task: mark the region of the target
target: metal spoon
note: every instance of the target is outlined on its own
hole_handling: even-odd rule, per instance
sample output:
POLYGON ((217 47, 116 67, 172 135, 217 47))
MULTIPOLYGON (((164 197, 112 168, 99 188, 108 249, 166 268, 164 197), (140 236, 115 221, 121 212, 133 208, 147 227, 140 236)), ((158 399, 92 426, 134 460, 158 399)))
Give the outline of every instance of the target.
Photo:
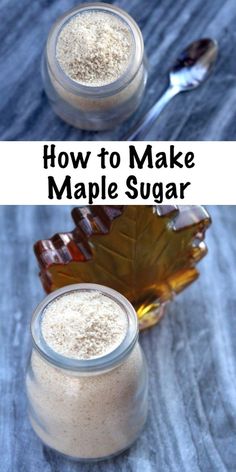
POLYGON ((169 74, 170 82, 169 88, 164 93, 156 103, 130 131, 124 140, 141 140, 147 133, 161 112, 171 99, 180 92, 192 90, 200 85, 209 75, 216 60, 218 52, 218 45, 216 41, 211 39, 200 39, 189 45, 180 55, 169 74))

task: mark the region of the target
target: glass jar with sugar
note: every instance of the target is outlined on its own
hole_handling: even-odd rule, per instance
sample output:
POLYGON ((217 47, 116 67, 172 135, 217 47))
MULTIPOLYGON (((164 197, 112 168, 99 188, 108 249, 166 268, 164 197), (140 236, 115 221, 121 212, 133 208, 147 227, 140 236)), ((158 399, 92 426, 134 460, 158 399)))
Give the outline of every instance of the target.
POLYGON ((100 130, 111 129, 128 118, 138 108, 144 93, 147 76, 147 71, 142 34, 136 22, 125 12, 116 6, 97 2, 81 5, 66 13, 54 24, 49 34, 43 59, 42 73, 46 93, 54 110, 63 120, 76 127, 89 130, 100 130))
POLYGON ((33 350, 28 368, 26 380, 30 421, 36 433, 46 445, 63 454, 77 460, 101 460, 115 455, 128 448, 138 437, 145 423, 147 414, 147 373, 144 358, 138 342, 138 327, 136 313, 127 299, 114 290, 95 284, 76 284, 57 290, 47 297, 35 310, 32 321, 33 350))

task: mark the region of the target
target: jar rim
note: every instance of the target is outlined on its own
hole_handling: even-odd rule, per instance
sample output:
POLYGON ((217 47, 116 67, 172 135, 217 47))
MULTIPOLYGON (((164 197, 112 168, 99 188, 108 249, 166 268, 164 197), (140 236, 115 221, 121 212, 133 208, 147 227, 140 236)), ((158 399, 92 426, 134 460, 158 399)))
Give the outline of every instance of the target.
POLYGON ((67 91, 76 95, 94 97, 109 96, 119 92, 129 84, 136 76, 143 62, 144 50, 143 38, 139 27, 133 18, 125 11, 119 7, 102 2, 93 2, 85 4, 81 4, 71 9, 58 18, 52 26, 47 39, 46 48, 46 57, 50 75, 67 91), (94 10, 106 12, 116 15, 129 29, 132 36, 133 47, 127 68, 124 71, 116 80, 106 84, 97 86, 82 84, 70 78, 62 69, 56 57, 56 47, 58 37, 65 24, 69 22, 72 18, 85 11, 94 11, 94 10), (136 56, 136 61, 132 59, 136 56))
POLYGON ((57 290, 46 296, 33 312, 31 324, 31 333, 34 347, 45 360, 59 368, 83 373, 109 370, 122 362, 127 357, 134 347, 138 339, 138 324, 136 312, 131 304, 125 297, 115 290, 98 284, 84 283, 80 283, 66 286, 57 290), (67 357, 54 351, 47 343, 42 335, 41 325, 45 309, 53 300, 74 291, 95 291, 110 298, 118 304, 123 310, 127 317, 127 330, 125 336, 119 345, 113 350, 102 356, 96 357, 89 359, 78 359, 67 357))

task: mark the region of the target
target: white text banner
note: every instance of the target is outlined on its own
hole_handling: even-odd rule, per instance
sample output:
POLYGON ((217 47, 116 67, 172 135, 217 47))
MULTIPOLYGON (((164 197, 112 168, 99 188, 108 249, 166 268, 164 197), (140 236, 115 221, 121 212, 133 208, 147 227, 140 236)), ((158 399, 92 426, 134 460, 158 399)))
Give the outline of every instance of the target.
POLYGON ((236 142, 101 142, 97 141, 89 142, 0 142, 0 204, 34 204, 71 204, 75 205, 94 204, 200 204, 236 204, 236 142))

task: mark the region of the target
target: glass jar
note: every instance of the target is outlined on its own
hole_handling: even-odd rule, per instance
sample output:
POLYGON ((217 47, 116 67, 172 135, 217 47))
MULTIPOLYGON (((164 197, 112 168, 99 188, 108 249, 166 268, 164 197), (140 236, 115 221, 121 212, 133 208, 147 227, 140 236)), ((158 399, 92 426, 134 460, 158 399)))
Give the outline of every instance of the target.
POLYGON ((33 428, 44 444, 69 457, 78 460, 101 460, 115 455, 128 448, 138 437, 145 423, 147 414, 147 373, 145 361, 138 340, 138 328, 137 317, 134 309, 127 299, 115 291, 104 286, 93 284, 75 284, 55 291, 44 299, 38 306, 33 315, 31 327, 33 343, 33 348, 27 372, 26 381, 30 420, 33 428), (110 298, 120 306, 127 317, 127 330, 124 338, 120 345, 104 356, 83 360, 69 358, 59 354, 50 348, 43 337, 41 328, 45 308, 53 300, 70 292, 94 290, 110 298))
POLYGON ((53 26, 49 34, 44 54, 42 72, 44 85, 46 93, 56 114, 58 114, 63 120, 76 127, 89 130, 100 130, 111 129, 128 118, 138 107, 143 97, 147 76, 147 71, 142 34, 136 22, 125 12, 116 6, 103 3, 95 2, 81 5, 64 14, 53 26), (98 86, 84 85, 73 80, 62 70, 56 57, 56 48, 58 37, 65 24, 77 15, 88 11, 95 11, 104 12, 115 16, 123 22, 127 26, 131 33, 132 41, 132 49, 128 66, 124 73, 116 80, 105 85, 98 86))

